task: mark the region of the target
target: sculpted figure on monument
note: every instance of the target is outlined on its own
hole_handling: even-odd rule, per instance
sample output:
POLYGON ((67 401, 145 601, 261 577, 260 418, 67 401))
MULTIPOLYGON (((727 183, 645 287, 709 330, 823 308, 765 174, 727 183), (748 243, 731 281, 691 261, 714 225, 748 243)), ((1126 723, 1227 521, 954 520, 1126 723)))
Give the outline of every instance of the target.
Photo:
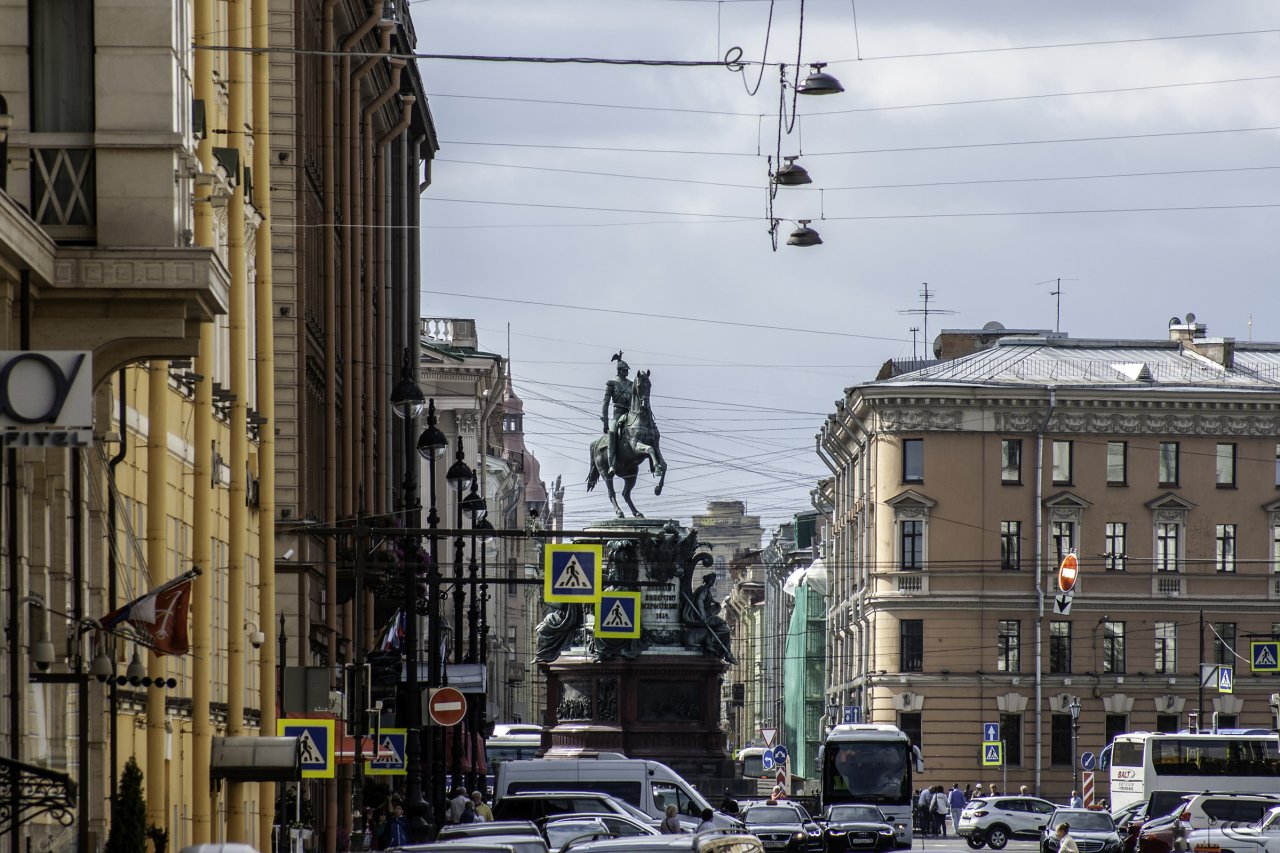
POLYGON ((629 368, 620 351, 612 357, 617 363, 617 376, 606 383, 601 417, 603 434, 592 443, 590 449, 591 466, 587 480, 587 491, 592 490, 602 477, 617 517, 624 518, 625 514, 619 506, 613 483, 615 475, 624 481, 622 496, 635 518, 645 517, 635 508, 630 496, 642 464, 647 461, 651 472, 659 478, 654 493, 660 495, 664 484, 666 465, 659 448, 660 436, 650 405, 651 385, 649 371, 641 370, 634 382, 628 378, 629 368), (610 405, 614 413, 610 419, 610 405))
POLYGON ((685 646, 702 649, 706 654, 722 658, 729 663, 736 663, 736 659, 730 648, 730 629, 726 621, 720 616, 721 606, 715 597, 714 588, 717 575, 713 572, 705 573, 702 583, 696 591, 688 592, 691 585, 689 578, 698 564, 710 565, 711 555, 702 553, 686 568, 686 576, 682 580, 682 596, 681 619, 685 627, 685 646))
POLYGON ((550 604, 549 611, 536 628, 537 637, 535 659, 540 662, 550 662, 558 658, 563 648, 575 640, 585 623, 584 608, 582 604, 550 604))

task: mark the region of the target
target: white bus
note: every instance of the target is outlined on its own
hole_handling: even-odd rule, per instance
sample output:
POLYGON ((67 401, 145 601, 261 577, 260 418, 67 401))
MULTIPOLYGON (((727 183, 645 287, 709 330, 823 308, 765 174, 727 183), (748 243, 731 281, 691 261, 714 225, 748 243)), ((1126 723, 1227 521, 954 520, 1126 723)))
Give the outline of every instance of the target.
POLYGON ((1173 809, 1182 794, 1208 791, 1232 793, 1280 792, 1280 736, 1262 729, 1223 729, 1216 731, 1183 730, 1175 733, 1136 732, 1118 735, 1100 754, 1100 770, 1109 772, 1110 809, 1114 811, 1137 800, 1151 802, 1151 816, 1162 815, 1173 809))
POLYGON ((534 724, 513 723, 511 724, 497 724, 493 735, 488 738, 485 743, 486 773, 486 784, 492 790, 498 767, 505 761, 535 759, 541 747, 541 726, 534 724))
POLYGON ((904 732, 892 725, 876 724, 844 724, 833 727, 829 732, 820 751, 822 808, 841 803, 871 804, 878 806, 894 826, 897 846, 903 849, 912 847, 912 773, 923 773, 925 768, 919 751, 904 732))

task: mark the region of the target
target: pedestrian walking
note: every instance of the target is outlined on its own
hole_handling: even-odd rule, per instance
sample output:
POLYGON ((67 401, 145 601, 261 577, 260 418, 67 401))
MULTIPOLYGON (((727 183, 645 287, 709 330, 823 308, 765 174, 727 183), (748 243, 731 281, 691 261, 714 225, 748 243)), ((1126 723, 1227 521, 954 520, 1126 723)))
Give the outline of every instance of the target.
POLYGON ((1056 835, 1058 842, 1058 849, 1059 853, 1080 853, 1076 841, 1069 834, 1069 824, 1065 822, 1059 824, 1056 830, 1056 835))
POLYGON ((494 818, 491 808, 484 802, 483 793, 478 790, 471 792, 471 799, 474 806, 474 810, 478 821, 487 822, 492 822, 494 818))
POLYGON ((936 785, 933 789, 933 794, 931 802, 931 809, 934 822, 935 834, 940 837, 946 837, 946 816, 949 810, 949 802, 942 785, 936 785))
POLYGON ((1076 790, 1072 790, 1069 800, 1069 807, 1074 808, 1083 808, 1083 801, 1082 799, 1076 790))
POLYGON ((467 804, 471 802, 464 787, 458 786, 453 790, 453 796, 450 800, 447 809, 446 818, 448 823, 458 823, 467 804))
POLYGON ((392 817, 387 825, 386 834, 387 842, 385 847, 390 848, 402 847, 410 842, 407 826, 407 821, 405 817, 402 805, 398 803, 394 807, 392 817))
POLYGON ((917 823, 922 836, 927 836, 931 834, 932 826, 931 810, 932 790, 928 785, 919 790, 916 801, 916 807, 917 823))
POLYGON ((695 833, 700 833, 706 831, 712 831, 717 828, 713 819, 714 811, 710 808, 706 808, 701 811, 701 820, 695 829, 695 833))
POLYGON ((679 834, 683 831, 678 818, 678 810, 676 804, 671 804, 666 807, 665 812, 665 816, 660 825, 660 830, 662 834, 679 834))
POLYGON ((964 793, 959 789, 958 783, 954 783, 949 795, 949 803, 952 816, 953 830, 958 832, 958 828, 962 811, 967 802, 967 798, 964 793))
POLYGON ((972 784, 967 784, 963 792, 966 802, 974 797, 974 790, 972 784))

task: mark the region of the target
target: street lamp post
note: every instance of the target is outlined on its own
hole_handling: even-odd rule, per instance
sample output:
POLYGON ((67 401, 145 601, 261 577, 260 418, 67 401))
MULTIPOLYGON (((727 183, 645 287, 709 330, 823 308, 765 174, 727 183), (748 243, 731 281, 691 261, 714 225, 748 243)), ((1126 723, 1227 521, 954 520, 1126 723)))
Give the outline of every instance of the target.
MULTIPOLYGON (((439 538, 433 533, 439 526, 436 489, 436 462, 448 448, 448 440, 437 425, 434 399, 428 401, 426 427, 418 438, 417 447, 419 454, 428 461, 429 501, 428 518, 430 561, 428 572, 428 686, 432 688, 443 686, 443 676, 441 654, 441 617, 439 603, 440 572, 439 567, 439 538)), ((445 800, 443 783, 445 774, 443 742, 437 735, 437 727, 431 727, 428 753, 431 772, 429 801, 438 814, 442 816, 445 800)))
MULTIPOLYGON (((477 519, 487 509, 485 499, 479 494, 477 478, 472 478, 470 491, 462 502, 461 509, 471 517, 470 551, 468 573, 470 592, 467 613, 468 637, 466 659, 471 664, 480 664, 479 642, 480 638, 480 613, 476 583, 478 576, 478 565, 476 557, 477 532, 477 519)), ((468 707, 466 737, 472 740, 473 748, 473 758, 466 780, 467 790, 477 790, 481 787, 476 770, 478 763, 474 754, 474 741, 479 729, 478 722, 484 712, 473 701, 468 707)))
POLYGON ((1081 711, 1081 705, 1077 697, 1073 697, 1068 706, 1071 718, 1072 732, 1072 767, 1073 795, 1079 792, 1080 788, 1079 784, 1078 747, 1079 719, 1081 711))
MULTIPOLYGON (((463 487, 475 477, 473 471, 466 465, 462 438, 459 434, 456 445, 455 460, 446 473, 446 480, 456 491, 456 530, 461 532, 463 525, 463 487)), ((463 586, 455 581, 453 594, 454 614, 454 663, 459 664, 463 662, 464 645, 463 638, 464 615, 463 608, 463 586)), ((462 784, 461 764, 462 760, 462 735, 460 726, 454 726, 452 743, 452 784, 456 787, 462 784)), ((465 543, 463 535, 459 532, 454 541, 454 578, 462 578, 465 543)))

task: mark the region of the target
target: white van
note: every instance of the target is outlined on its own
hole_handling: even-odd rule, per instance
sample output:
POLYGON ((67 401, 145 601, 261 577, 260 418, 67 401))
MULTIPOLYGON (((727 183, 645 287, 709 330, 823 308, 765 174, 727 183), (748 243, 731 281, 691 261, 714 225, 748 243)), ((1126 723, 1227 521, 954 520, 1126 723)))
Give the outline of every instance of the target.
MULTIPOLYGON (((700 822, 702 809, 713 808, 706 799, 675 771, 660 762, 638 759, 629 759, 619 756, 598 758, 517 760, 504 762, 499 768, 494 789, 495 801, 510 793, 537 791, 592 791, 607 794, 632 805, 656 819, 662 819, 667 805, 676 804, 681 822, 692 829, 700 822)), ((714 810, 713 819, 718 827, 735 828, 742 825, 733 817, 714 810)))

